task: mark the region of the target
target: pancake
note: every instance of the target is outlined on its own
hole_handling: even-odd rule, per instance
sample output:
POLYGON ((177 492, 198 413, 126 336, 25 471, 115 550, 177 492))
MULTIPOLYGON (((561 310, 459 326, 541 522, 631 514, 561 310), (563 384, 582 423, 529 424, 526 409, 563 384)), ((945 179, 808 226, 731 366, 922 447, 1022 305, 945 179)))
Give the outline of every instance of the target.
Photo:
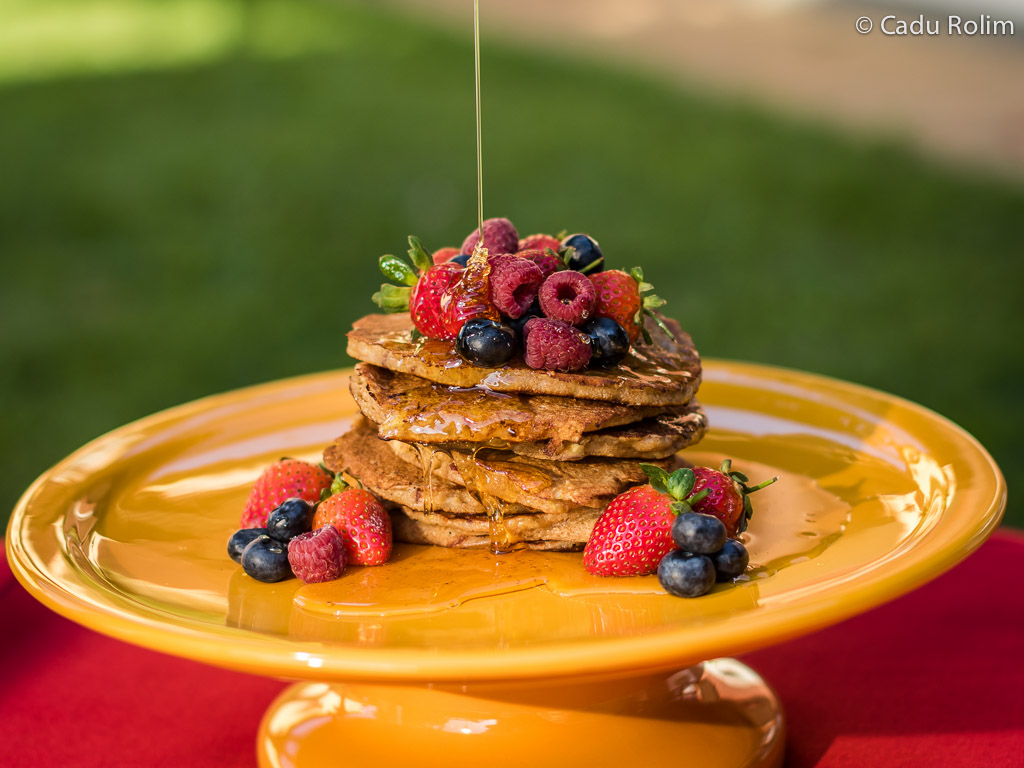
POLYGON ((446 386, 466 388, 482 387, 491 391, 565 397, 647 406, 675 406, 688 404, 702 381, 700 359, 691 339, 674 320, 664 319, 675 336, 675 342, 657 327, 651 328, 653 344, 635 345, 620 365, 607 370, 591 369, 575 372, 556 372, 530 369, 519 357, 499 368, 474 366, 462 360, 454 350, 454 343, 428 339, 413 340, 411 321, 407 313, 392 315, 369 315, 357 321, 348 335, 348 354, 354 358, 392 371, 414 375, 446 386))
MULTIPOLYGON (((491 546, 489 521, 479 518, 471 520, 440 514, 423 513, 399 506, 390 511, 395 540, 418 544, 427 544, 452 548, 486 548, 491 546)), ((584 548, 599 514, 598 509, 586 514, 575 515, 561 520, 545 515, 506 515, 504 521, 507 532, 506 543, 520 544, 531 550, 564 551, 576 551, 584 548)))
POLYGON ((497 441, 504 443, 545 441, 578 442, 586 432, 632 423, 665 411, 662 406, 631 406, 615 403, 542 395, 531 396, 496 393, 482 388, 462 389, 435 384, 417 376, 394 372, 368 363, 359 363, 350 380, 350 390, 360 411, 375 424, 382 439, 396 439, 408 442, 441 443, 459 442, 482 443, 497 441))

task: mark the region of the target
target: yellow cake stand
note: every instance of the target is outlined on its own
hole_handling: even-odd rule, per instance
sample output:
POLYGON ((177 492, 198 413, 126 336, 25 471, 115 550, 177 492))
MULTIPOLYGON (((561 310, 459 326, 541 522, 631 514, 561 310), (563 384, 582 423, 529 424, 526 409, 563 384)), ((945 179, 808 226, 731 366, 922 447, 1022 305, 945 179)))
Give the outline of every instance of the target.
POLYGON ((726 454, 755 482, 777 473, 783 480, 758 495, 746 540, 753 565, 745 578, 692 601, 661 592, 655 578, 603 579, 585 574, 579 554, 519 552, 510 555, 399 545, 391 562, 376 568, 351 568, 337 581, 321 585, 255 583, 227 558, 225 547, 260 468, 283 455, 314 460, 355 414, 344 371, 286 380, 200 400, 127 425, 85 446, 39 478, 20 500, 6 533, 10 564, 19 581, 39 600, 75 622, 128 642, 219 666, 297 681, 269 708, 260 727, 256 752, 261 766, 400 764, 454 766, 654 764, 656 757, 721 768, 780 765, 787 725, 774 693, 752 670, 727 656, 796 637, 857 614, 919 586, 969 555, 997 525, 1005 504, 1005 483, 988 453, 964 431, 921 406, 869 389, 804 373, 740 363, 709 361, 700 394, 713 428, 708 438, 685 454, 693 462, 717 464, 726 454))

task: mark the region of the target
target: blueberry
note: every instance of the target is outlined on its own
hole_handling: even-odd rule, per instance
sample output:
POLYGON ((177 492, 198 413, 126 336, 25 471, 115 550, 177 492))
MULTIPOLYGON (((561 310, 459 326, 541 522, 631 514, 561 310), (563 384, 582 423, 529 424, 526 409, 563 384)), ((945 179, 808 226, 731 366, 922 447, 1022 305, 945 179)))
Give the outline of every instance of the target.
POLYGON ((510 319, 507 324, 515 332, 521 347, 525 346, 523 338, 523 332, 526 322, 531 319, 537 317, 544 317, 542 309, 541 311, 538 295, 528 309, 524 312, 522 316, 516 319, 510 319))
POLYGON ((673 595, 683 597, 698 597, 709 592, 716 580, 715 570, 708 556, 689 553, 681 550, 674 550, 663 557, 658 567, 659 582, 666 591, 673 595))
POLYGON ((267 532, 269 536, 283 543, 287 543, 298 534, 309 532, 312 524, 313 508, 309 503, 300 498, 289 498, 272 511, 268 517, 267 532))
POLYGON ((235 532, 230 538, 227 545, 227 550, 230 557, 237 563, 241 563, 242 554, 246 546, 253 540, 259 536, 267 534, 267 528, 251 528, 249 529, 241 529, 235 532))
POLYGON ((592 352, 591 362, 592 366, 605 368, 615 366, 623 359, 630 349, 630 342, 628 334, 622 326, 613 319, 602 317, 596 317, 583 325, 581 330, 590 336, 592 352))
POLYGON ((466 322, 460 330, 456 339, 456 349, 463 358, 472 364, 490 367, 502 365, 513 357, 518 350, 519 346, 516 333, 510 326, 487 319, 473 319, 466 322))
POLYGON ((740 541, 733 539, 728 539, 720 550, 709 556, 715 568, 718 581, 729 581, 743 574, 749 562, 749 555, 745 547, 740 541))
POLYGON ((585 234, 574 234, 562 241, 562 246, 575 248, 575 252, 568 261, 568 269, 593 274, 603 271, 604 267, 603 254, 596 240, 585 234))
POLYGON ((259 581, 270 583, 285 580, 293 576, 287 557, 287 545, 266 535, 260 535, 248 544, 242 554, 241 564, 246 574, 259 581))
POLYGON ((684 512, 676 517, 671 530, 672 537, 677 546, 682 550, 696 554, 710 555, 720 550, 726 542, 727 532, 723 523, 717 518, 710 515, 693 512, 684 512))
POLYGON ((460 254, 449 260, 463 267, 466 267, 468 261, 472 254, 460 254))

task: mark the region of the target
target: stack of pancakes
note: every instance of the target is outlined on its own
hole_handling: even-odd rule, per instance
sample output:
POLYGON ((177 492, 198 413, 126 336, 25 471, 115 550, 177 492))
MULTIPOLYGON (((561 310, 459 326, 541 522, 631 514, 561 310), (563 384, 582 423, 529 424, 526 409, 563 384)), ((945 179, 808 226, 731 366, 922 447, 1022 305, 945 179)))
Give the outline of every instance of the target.
POLYGON ((324 452, 326 466, 359 482, 389 505, 396 540, 452 547, 490 546, 497 550, 518 548, 571 550, 583 548, 600 513, 617 494, 647 479, 638 465, 640 460, 670 468, 679 450, 700 440, 708 425, 695 396, 701 380, 700 359, 689 338, 673 320, 665 320, 676 339, 656 330, 652 345, 636 345, 618 367, 565 373, 529 369, 519 358, 497 369, 474 366, 459 358, 452 343, 414 337, 408 315, 370 315, 357 322, 348 336, 348 353, 359 361, 349 384, 362 417, 324 452))

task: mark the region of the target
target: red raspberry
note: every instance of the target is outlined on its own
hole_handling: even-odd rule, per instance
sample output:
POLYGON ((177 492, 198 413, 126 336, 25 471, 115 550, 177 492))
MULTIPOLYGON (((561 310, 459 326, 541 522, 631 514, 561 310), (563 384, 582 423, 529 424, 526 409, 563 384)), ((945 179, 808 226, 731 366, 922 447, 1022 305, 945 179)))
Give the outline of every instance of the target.
POLYGON ((520 250, 516 255, 522 258, 526 258, 534 263, 540 268, 543 275, 546 278, 555 272, 564 268, 564 265, 556 253, 552 253, 542 250, 526 249, 528 250, 520 250))
POLYGON ((563 371, 573 371, 582 369, 588 364, 592 353, 589 336, 562 321, 544 318, 533 318, 526 323, 524 336, 526 337, 524 359, 530 368, 563 371))
POLYGON ((343 537, 333 525, 327 525, 316 530, 298 535, 288 543, 288 561, 295 575, 307 584, 324 582, 339 578, 344 571, 347 561, 347 557, 343 537))
MULTIPOLYGON (((514 254, 518 249, 518 234, 514 226, 507 218, 493 218, 483 221, 483 247, 487 249, 490 254, 514 254)), ((480 229, 475 229, 466 239, 462 246, 461 253, 471 255, 480 238, 480 229)))
POLYGON ((432 253, 432 260, 435 265, 449 261, 456 256, 459 255, 459 249, 452 247, 443 247, 432 253))
POLYGON ((547 317, 573 325, 581 324, 589 318, 593 312, 597 296, 596 289, 586 275, 576 271, 569 270, 555 273, 546 279, 539 291, 539 301, 542 310, 547 317))
POLYGON ((531 250, 538 250, 543 251, 550 248, 557 253, 562 246, 560 240, 548 234, 535 234, 519 240, 518 251, 531 250))
POLYGON ((501 314, 513 319, 520 318, 533 302, 544 279, 541 269, 530 260, 513 255, 506 255, 491 257, 490 292, 491 302, 501 314))

